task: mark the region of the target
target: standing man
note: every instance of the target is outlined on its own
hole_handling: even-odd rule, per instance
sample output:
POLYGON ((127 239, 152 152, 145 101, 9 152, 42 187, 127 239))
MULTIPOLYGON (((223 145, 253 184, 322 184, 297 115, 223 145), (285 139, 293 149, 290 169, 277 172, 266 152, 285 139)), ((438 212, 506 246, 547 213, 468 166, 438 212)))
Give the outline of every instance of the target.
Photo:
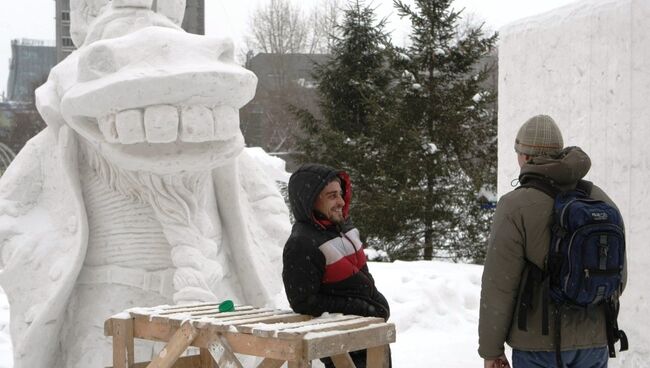
MULTIPOLYGON (((359 232, 353 225, 349 217, 349 210, 351 195, 351 183, 348 174, 322 165, 307 164, 300 167, 291 177, 288 186, 290 205, 295 221, 291 234, 285 245, 283 256, 283 278, 286 294, 292 308, 295 312, 319 317, 323 312, 350 314, 388 319, 390 314, 388 302, 375 286, 374 280, 368 269, 359 232)), ((366 351, 351 352, 352 358, 358 368, 366 368, 366 351)), ((331 359, 327 358, 322 360, 327 368, 334 367, 331 359)))
MULTIPOLYGON (((552 233, 554 198, 535 188, 520 188, 503 196, 497 206, 489 239, 487 255, 482 280, 479 327, 479 354, 484 360, 484 367, 508 367, 508 362, 504 354, 504 341, 513 348, 513 364, 514 368, 539 367, 556 367, 555 325, 551 322, 549 334, 542 334, 543 299, 543 287, 534 288, 531 305, 527 307, 527 327, 522 329, 517 317, 524 283, 526 263, 530 262, 544 271, 552 233)), ((525 122, 517 134, 515 149, 521 170, 520 176, 535 175, 551 181, 560 191, 575 189, 578 183, 589 171, 591 163, 587 154, 577 147, 563 148, 563 139, 560 131, 553 119, 545 115, 537 115, 525 122)), ((608 355, 605 311, 601 305, 594 308, 560 308, 561 323, 560 344, 562 367, 599 368, 607 366, 608 355)), ((613 202, 601 189, 594 185, 589 196, 613 206, 613 202)), ((625 282, 625 271, 621 279, 625 282)))

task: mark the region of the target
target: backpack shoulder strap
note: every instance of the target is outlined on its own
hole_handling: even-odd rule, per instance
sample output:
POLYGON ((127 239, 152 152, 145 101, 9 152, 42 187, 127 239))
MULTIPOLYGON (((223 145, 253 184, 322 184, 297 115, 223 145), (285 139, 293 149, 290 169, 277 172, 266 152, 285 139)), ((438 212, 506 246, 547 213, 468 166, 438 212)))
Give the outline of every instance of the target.
MULTIPOLYGON (((518 329, 522 331, 527 331, 527 324, 528 310, 532 307, 534 291, 536 290, 536 285, 549 286, 545 283, 548 281, 548 273, 547 273, 536 265, 528 260, 526 260, 526 265, 522 277, 522 284, 524 286, 520 289, 518 313, 517 318, 518 329)), ((545 295, 549 294, 545 291, 545 295)))
POLYGON ((593 182, 585 180, 581 180, 576 184, 576 189, 577 189, 583 192, 588 196, 591 196, 591 194, 593 187, 593 182))
MULTIPOLYGON (((533 188, 541 191, 554 199, 563 191, 557 187, 550 178, 541 175, 533 174, 522 174, 519 178, 521 185, 516 189, 525 188, 533 188)), ((576 185, 576 189, 584 193, 588 197, 590 198, 594 183, 586 180, 579 180, 576 185)))
POLYGON ((627 337, 624 331, 620 330, 618 326, 617 320, 619 309, 618 298, 613 298, 605 302, 606 329, 607 341, 609 356, 613 358, 616 356, 614 344, 618 341, 620 341, 620 352, 628 350, 629 346, 627 337))

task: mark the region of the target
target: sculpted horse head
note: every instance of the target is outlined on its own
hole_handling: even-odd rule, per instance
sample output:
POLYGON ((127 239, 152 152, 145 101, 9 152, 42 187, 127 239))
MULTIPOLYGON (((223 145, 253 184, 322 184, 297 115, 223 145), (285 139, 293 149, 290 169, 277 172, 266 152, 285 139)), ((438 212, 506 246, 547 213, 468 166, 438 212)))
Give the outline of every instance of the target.
POLYGON ((49 81, 37 93, 37 104, 47 120, 68 125, 112 163, 129 170, 146 170, 159 173, 212 169, 236 157, 245 146, 239 127, 239 109, 255 95, 256 75, 234 63, 234 46, 230 40, 210 38, 184 32, 179 26, 184 10, 184 0, 73 0, 71 5, 72 37, 79 50, 55 68, 49 81))

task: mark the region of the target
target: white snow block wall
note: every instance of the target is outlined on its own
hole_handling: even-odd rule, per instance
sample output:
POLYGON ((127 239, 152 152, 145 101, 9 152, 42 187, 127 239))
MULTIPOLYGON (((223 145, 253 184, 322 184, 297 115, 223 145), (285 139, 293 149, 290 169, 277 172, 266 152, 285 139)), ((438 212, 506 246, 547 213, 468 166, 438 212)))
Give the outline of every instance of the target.
POLYGON ((650 210, 650 0, 589 0, 578 2, 535 17, 523 19, 500 30, 499 61, 499 148, 498 191, 500 195, 512 190, 511 181, 517 178, 519 170, 514 149, 514 140, 519 126, 534 114, 547 114, 553 117, 563 132, 565 145, 581 146, 592 158, 592 167, 587 179, 595 182, 611 196, 621 209, 626 223, 628 250, 629 278, 628 288, 622 300, 623 308, 619 322, 630 338, 632 354, 621 354, 622 359, 610 361, 615 366, 644 367, 650 354, 649 339, 650 309, 650 210))

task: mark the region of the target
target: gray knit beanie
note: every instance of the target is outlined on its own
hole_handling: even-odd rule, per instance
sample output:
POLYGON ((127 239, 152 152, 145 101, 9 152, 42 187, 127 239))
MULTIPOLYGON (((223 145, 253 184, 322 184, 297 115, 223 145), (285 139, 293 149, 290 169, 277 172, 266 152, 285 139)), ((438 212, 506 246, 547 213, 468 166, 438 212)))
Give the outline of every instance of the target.
POLYGON ((552 118, 546 115, 537 115, 526 121, 521 127, 518 132, 515 143, 515 152, 533 156, 556 156, 563 148, 563 139, 560 130, 552 118))

